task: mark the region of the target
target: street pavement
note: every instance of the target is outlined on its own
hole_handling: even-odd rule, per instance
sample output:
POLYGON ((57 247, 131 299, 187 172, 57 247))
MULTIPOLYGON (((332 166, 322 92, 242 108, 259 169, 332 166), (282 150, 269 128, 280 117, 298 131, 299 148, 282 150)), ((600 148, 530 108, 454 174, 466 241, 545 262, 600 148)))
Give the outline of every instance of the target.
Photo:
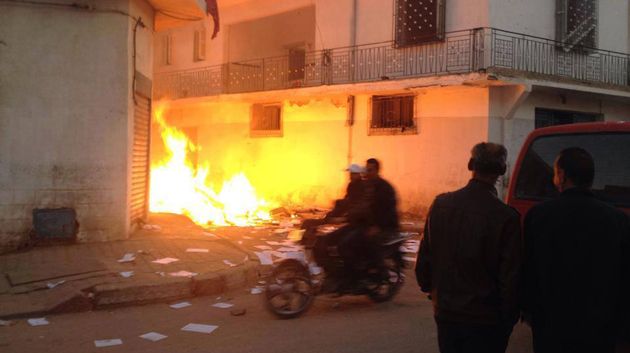
MULTIPOLYGON (((0 327, 0 351, 4 353, 49 351, 70 353, 79 352, 168 352, 277 353, 344 352, 353 353, 376 352, 438 352, 435 325, 432 318, 431 303, 419 291, 412 275, 408 270, 407 282, 397 297, 391 302, 376 305, 364 297, 318 297, 310 311, 297 319, 287 320, 278 319, 264 308, 262 295, 251 294, 248 288, 233 291, 221 297, 207 297, 187 299, 192 305, 182 309, 173 309, 166 303, 98 311, 47 316, 48 325, 32 327, 23 319, 15 320, 12 326, 0 327), (209 334, 180 331, 182 327, 190 323, 219 326, 209 334), (121 339, 122 345, 96 349, 94 340, 121 339), (157 342, 152 342, 138 337, 149 332, 156 332, 169 337, 157 342), (216 302, 231 303, 233 307, 225 309, 213 307, 216 302), (240 317, 230 314, 233 309, 245 309, 246 313, 240 317)), ((517 325, 510 342, 508 353, 531 352, 530 331, 525 325, 517 325)))

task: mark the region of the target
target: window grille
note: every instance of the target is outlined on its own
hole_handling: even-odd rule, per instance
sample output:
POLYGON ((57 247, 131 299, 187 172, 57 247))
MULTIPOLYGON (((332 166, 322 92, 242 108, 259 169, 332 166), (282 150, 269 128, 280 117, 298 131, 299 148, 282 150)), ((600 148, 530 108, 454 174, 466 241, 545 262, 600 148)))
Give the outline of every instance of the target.
POLYGON ((373 96, 371 100, 371 111, 370 134, 399 134, 403 133, 412 134, 417 133, 417 127, 415 115, 415 96, 410 96, 373 96))
POLYGON ((556 39, 561 43, 563 49, 568 52, 575 49, 592 48, 597 48, 598 44, 598 0, 557 0, 557 21, 556 39))
POLYGON ((162 64, 165 65, 169 65, 173 64, 172 54, 173 38, 171 34, 167 34, 162 37, 162 64))
POLYGON ((445 24, 445 0, 395 0, 395 33, 394 38, 397 47, 409 46, 429 42, 444 40, 445 24))
POLYGON ((278 103, 279 104, 254 104, 252 107, 252 115, 250 127, 250 136, 282 136, 282 105, 278 103))

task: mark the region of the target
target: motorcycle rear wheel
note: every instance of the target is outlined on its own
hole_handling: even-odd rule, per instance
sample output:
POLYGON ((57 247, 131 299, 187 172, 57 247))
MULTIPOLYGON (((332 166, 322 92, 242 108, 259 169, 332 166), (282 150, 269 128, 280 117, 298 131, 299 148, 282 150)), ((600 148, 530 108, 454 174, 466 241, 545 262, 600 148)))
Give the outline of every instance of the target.
POLYGON ((368 296, 372 301, 379 303, 389 301, 397 294, 404 283, 404 276, 402 272, 403 265, 394 258, 386 258, 384 261, 384 266, 382 270, 387 271, 387 276, 381 274, 380 278, 373 283, 367 286, 368 296))
POLYGON ((268 280, 265 291, 266 306, 273 314, 282 319, 296 318, 306 312, 310 307, 314 299, 315 295, 308 268, 298 261, 290 259, 280 263, 268 280))

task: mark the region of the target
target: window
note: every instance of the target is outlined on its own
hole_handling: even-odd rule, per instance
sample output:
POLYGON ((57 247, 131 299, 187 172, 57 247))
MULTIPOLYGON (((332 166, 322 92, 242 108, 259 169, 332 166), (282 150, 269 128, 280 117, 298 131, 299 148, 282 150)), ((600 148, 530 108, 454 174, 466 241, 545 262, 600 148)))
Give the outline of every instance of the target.
POLYGON ((561 43, 563 50, 568 51, 585 48, 596 48, 598 45, 597 37, 598 37, 598 0, 557 0, 556 39, 561 43))
POLYGON ((551 126, 568 124, 601 121, 603 121, 603 114, 598 114, 577 112, 536 108, 535 113, 535 128, 541 128, 551 126))
POLYGON ((250 126, 250 136, 256 137, 257 136, 282 136, 282 106, 279 102, 274 104, 254 104, 252 107, 252 116, 250 126))
POLYGON ((516 183, 516 198, 542 200, 552 198, 558 194, 553 184, 553 164, 557 155, 562 149, 575 146, 582 147, 592 155, 595 162, 595 178, 593 186, 593 191, 598 198, 624 208, 630 206, 630 156, 630 133, 582 133, 545 136, 537 139, 531 145, 524 158, 516 183))
POLYGON ((445 20, 444 0, 395 0, 395 42, 397 47, 407 46, 442 40, 444 37, 445 20))
POLYGON ((162 64, 165 65, 169 65, 173 64, 172 56, 172 52, 173 38, 171 34, 167 34, 162 37, 162 64))
POLYGON ((200 28, 202 29, 194 30, 193 58, 195 62, 202 61, 206 59, 206 32, 205 28, 200 28))
POLYGON ((373 96, 371 100, 371 118, 369 131, 370 135, 387 134, 413 134, 417 133, 417 129, 415 115, 415 96, 404 95, 402 96, 373 96))

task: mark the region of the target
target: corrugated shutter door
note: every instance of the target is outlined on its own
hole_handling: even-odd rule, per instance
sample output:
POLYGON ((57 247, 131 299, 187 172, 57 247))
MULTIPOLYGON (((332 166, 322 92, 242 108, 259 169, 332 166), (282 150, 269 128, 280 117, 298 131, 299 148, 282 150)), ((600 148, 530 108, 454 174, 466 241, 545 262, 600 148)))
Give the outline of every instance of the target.
POLYGON ((138 94, 136 96, 136 104, 134 112, 134 132, 131 177, 130 214, 130 219, 131 223, 143 220, 147 216, 148 208, 149 165, 150 130, 151 114, 151 100, 138 94))

